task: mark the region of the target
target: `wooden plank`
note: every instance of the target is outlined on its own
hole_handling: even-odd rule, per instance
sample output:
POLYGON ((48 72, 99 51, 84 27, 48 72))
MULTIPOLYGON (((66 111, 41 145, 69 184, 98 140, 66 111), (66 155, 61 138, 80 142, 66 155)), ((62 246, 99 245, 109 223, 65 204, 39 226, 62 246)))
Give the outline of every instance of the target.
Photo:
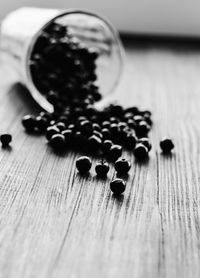
POLYGON ((135 47, 131 44, 126 44, 127 55, 124 79, 114 98, 125 105, 138 105, 153 111, 154 125, 152 133, 153 148, 148 164, 138 165, 131 154, 126 154, 132 162, 132 170, 127 182, 127 189, 124 195, 116 200, 109 191, 109 182, 115 173, 112 168, 107 181, 102 182, 96 179, 93 168, 88 180, 79 176, 74 167, 76 154, 72 153, 59 157, 51 152, 43 137, 25 135, 20 122, 22 115, 36 110, 37 108, 22 89, 16 85, 12 85, 15 77, 6 65, 2 64, 0 70, 0 131, 10 131, 13 135, 12 150, 0 150, 0 277, 74 277, 138 277, 187 278, 200 276, 200 224, 199 220, 200 196, 199 184, 200 174, 200 154, 199 141, 200 135, 199 114, 200 92, 200 52, 170 47, 158 47, 151 45, 147 47, 135 47), (170 157, 164 157, 159 151, 159 140, 165 135, 173 137, 177 151, 170 157))

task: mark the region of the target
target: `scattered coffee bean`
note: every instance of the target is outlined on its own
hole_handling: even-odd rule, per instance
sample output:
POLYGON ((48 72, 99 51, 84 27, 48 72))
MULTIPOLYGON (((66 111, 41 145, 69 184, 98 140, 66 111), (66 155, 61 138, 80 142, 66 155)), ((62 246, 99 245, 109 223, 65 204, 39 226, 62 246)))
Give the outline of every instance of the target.
POLYGON ((143 137, 147 135, 150 129, 150 128, 146 122, 142 120, 142 121, 139 122, 136 128, 136 133, 138 137, 143 137))
POLYGON ((122 106, 118 105, 110 105, 110 114, 115 117, 121 117, 123 113, 123 110, 122 106))
POLYGON ((135 147, 137 140, 136 136, 135 135, 130 133, 131 134, 127 134, 124 140, 126 148, 131 150, 132 148, 132 151, 135 147))
POLYGON ((50 140, 53 135, 58 134, 59 134, 60 130, 55 126, 49 126, 46 130, 46 135, 45 133, 47 140, 50 140))
POLYGON ((100 177, 104 177, 106 176, 108 172, 110 167, 109 168, 109 164, 105 161, 103 161, 105 160, 101 161, 97 163, 95 168, 96 174, 100 177))
POLYGON ((134 150, 134 154, 135 156, 138 160, 142 160, 146 158, 147 158, 148 154, 148 150, 146 146, 141 143, 138 143, 135 148, 134 150))
POLYGON ((65 139, 64 135, 60 134, 56 134, 54 135, 50 138, 49 145, 50 143, 51 147, 56 151, 62 151, 65 147, 65 139))
POLYGON ((104 121, 102 124, 102 128, 105 128, 109 130, 111 123, 108 121, 104 121))
MULTIPOLYGON (((84 148, 84 147, 87 143, 87 138, 79 131, 75 132, 75 133, 73 137, 73 142, 71 141, 74 148, 80 150, 84 148)), ((65 137, 66 139, 66 136, 65 137)), ((69 142, 70 144, 70 141, 69 142)))
POLYGON ((69 147, 71 144, 72 146, 73 140, 73 133, 71 129, 67 129, 63 131, 62 130, 62 135, 64 135, 65 139, 66 146, 69 147))
POLYGON ((44 132, 46 129, 48 125, 48 121, 45 117, 39 116, 37 116, 36 119, 36 124, 35 122, 36 126, 36 129, 40 132, 44 132))
POLYGON ((62 122, 58 122, 56 125, 57 128, 61 131, 65 130, 66 129, 66 125, 62 122))
POLYGON ((123 158, 119 158, 115 163, 114 165, 116 172, 120 175, 124 175, 128 173, 131 167, 131 165, 129 161, 127 159, 123 158))
POLYGON ((103 138, 104 140, 111 139, 111 134, 109 130, 110 129, 104 128, 103 128, 101 132, 102 132, 103 138))
POLYGON ((121 179, 117 178, 115 179, 112 181, 111 180, 110 187, 110 188, 114 195, 120 195, 125 191, 126 185, 125 181, 121 179))
POLYGON ((101 128, 99 124, 95 123, 92 124, 93 130, 94 130, 98 132, 101 132, 101 128))
POLYGON ((90 158, 86 156, 83 156, 79 157, 76 161, 76 167, 78 171, 82 174, 84 174, 88 172, 89 172, 90 168, 91 170, 92 163, 90 158))
POLYGON ((169 154, 172 150, 174 148, 174 144, 171 139, 162 139, 164 140, 160 141, 160 146, 164 154, 169 154))
POLYGON ((137 115, 139 114, 139 112, 138 108, 133 106, 134 107, 130 107, 125 109, 125 113, 131 113, 134 115, 132 116, 137 115))
POLYGON ((12 135, 7 133, 3 134, 0 135, 0 139, 2 146, 3 147, 7 147, 10 143, 12 140, 12 135))
POLYGON ((122 147, 119 145, 112 145, 109 152, 109 157, 110 157, 112 161, 116 161, 122 154, 122 147))
POLYGON ((134 116, 133 119, 134 121, 137 125, 144 120, 143 116, 142 116, 138 114, 134 116))
POLYGON ((93 127, 91 122, 87 120, 80 123, 80 131, 86 136, 91 136, 93 132, 93 127))
POLYGON ((102 149, 104 153, 104 154, 108 154, 113 144, 114 143, 110 140, 105 140, 102 145, 102 149))
POLYGON ((151 143, 149 139, 150 138, 144 137, 140 138, 139 137, 138 143, 142 143, 143 145, 147 147, 148 151, 150 151, 152 147, 151 143))
POLYGON ((22 124, 24 127, 26 131, 31 132, 35 130, 36 126, 36 120, 34 116, 30 115, 25 115, 22 119, 22 124))
POLYGON ((102 133, 95 130, 93 131, 93 135, 97 136, 98 138, 102 140, 103 138, 103 137, 102 133))
POLYGON ((100 138, 94 135, 92 135, 92 136, 88 138, 88 150, 92 152, 95 152, 96 153, 100 148, 102 142, 100 138))

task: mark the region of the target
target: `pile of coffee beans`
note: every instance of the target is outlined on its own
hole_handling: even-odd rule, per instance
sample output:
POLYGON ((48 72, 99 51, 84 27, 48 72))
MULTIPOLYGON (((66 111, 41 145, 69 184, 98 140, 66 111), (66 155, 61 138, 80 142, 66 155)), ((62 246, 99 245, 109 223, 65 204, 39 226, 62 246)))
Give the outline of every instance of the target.
MULTIPOLYGON (((90 171, 92 164, 91 160, 88 155, 101 159, 96 165, 95 170, 98 177, 106 177, 110 169, 109 162, 114 163, 114 167, 118 176, 122 176, 127 174, 131 167, 130 162, 122 157, 125 151, 132 152, 135 156, 136 160, 143 161, 147 159, 151 148, 151 143, 148 135, 152 126, 151 113, 148 111, 140 111, 136 106, 124 109, 121 105, 112 104, 99 112, 93 105, 89 104, 83 107, 81 102, 74 106, 68 106, 61 112, 56 111, 52 113, 42 112, 37 116, 27 115, 23 117, 22 124, 28 133, 36 132, 45 135, 49 145, 56 153, 62 153, 72 149, 78 153, 82 153, 88 156, 83 156, 77 159, 76 166, 80 174, 85 174, 90 171)), ((118 177, 111 182, 110 187, 111 191, 116 195, 121 194, 125 189, 126 182, 118 177)))
POLYGON ((101 95, 99 94, 98 89, 94 84, 97 78, 95 71, 96 69, 96 60, 98 57, 98 53, 95 49, 86 47, 71 35, 66 26, 53 22, 46 27, 41 33, 36 42, 32 51, 30 62, 30 69, 33 82, 39 92, 45 96, 49 103, 53 105, 56 110, 60 111, 69 105, 76 106, 77 102, 85 106, 101 99, 101 95))
POLYGON ((80 103, 75 106, 67 106, 64 111, 59 113, 56 111, 52 113, 42 112, 37 116, 29 115, 23 116, 22 123, 27 132, 37 132, 45 135, 50 145, 55 151, 60 152, 73 149, 88 154, 98 157, 102 157, 114 162, 121 157, 124 150, 127 150, 134 153, 136 159, 143 160, 147 158, 150 150, 151 150, 151 143, 148 134, 152 125, 151 115, 149 111, 140 111, 135 107, 124 109, 119 105, 110 105, 100 112, 93 105, 88 105, 84 108, 80 103))
MULTIPOLYGON (((98 52, 93 49, 89 49, 74 38, 66 27, 54 22, 47 26, 42 32, 33 49, 31 57, 30 66, 31 74, 35 85, 38 89, 54 107, 54 112, 50 113, 42 111, 39 115, 27 115, 23 117, 22 124, 28 133, 36 133, 43 134, 46 138, 50 147, 57 153, 62 153, 68 150, 72 150, 85 155, 78 158, 76 162, 76 166, 81 175, 89 172, 92 166, 92 162, 89 156, 95 157, 100 159, 95 168, 97 176, 102 177, 106 177, 110 168, 109 163, 114 163, 114 167, 118 176, 110 183, 110 188, 113 193, 118 195, 124 192, 126 185, 125 181, 118 177, 125 175, 129 172, 131 165, 129 161, 122 157, 125 150, 133 153, 137 161, 143 161, 147 159, 151 148, 151 143, 148 136, 153 124, 150 111, 142 111, 135 107, 124 108, 120 105, 114 104, 110 104, 102 110, 97 110, 94 104, 102 98, 99 88, 95 85, 96 77, 96 61, 98 57, 98 52)), ((173 148, 173 143, 165 140, 161 142, 161 147, 164 153, 169 153, 173 148)))

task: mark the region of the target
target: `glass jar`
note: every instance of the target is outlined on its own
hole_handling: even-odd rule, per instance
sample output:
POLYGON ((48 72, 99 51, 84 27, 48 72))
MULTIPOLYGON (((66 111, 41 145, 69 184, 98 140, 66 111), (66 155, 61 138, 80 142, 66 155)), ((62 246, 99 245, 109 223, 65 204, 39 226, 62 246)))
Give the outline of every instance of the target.
POLYGON ((98 57, 96 61, 96 71, 97 79, 95 83, 99 88, 100 92, 104 97, 113 92, 118 84, 122 73, 124 50, 117 31, 108 21, 97 15, 88 11, 80 10, 63 10, 34 8, 21 8, 11 13, 2 21, 1 28, 1 51, 14 68, 18 74, 19 80, 30 92, 32 96, 42 108, 49 112, 53 112, 53 106, 41 92, 37 87, 33 81, 33 77, 30 68, 30 61, 33 50, 43 30, 53 23, 59 24, 66 26, 75 41, 82 43, 89 49, 92 48, 98 51, 98 57))

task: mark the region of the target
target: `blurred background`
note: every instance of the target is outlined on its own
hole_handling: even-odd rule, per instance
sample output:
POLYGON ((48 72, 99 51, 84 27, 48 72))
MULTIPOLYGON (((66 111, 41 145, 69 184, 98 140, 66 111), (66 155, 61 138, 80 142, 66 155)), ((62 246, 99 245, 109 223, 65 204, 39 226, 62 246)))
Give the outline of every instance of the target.
POLYGON ((179 36, 185 36, 200 37, 200 0, 122 0, 102 0, 98 1, 90 0, 55 0, 57 1, 49 0, 50 1, 42 0, 7 0, 5 1, 1 1, 0 8, 0 21, 9 12, 22 6, 33 6, 55 8, 62 8, 66 9, 69 8, 88 9, 98 13, 103 16, 107 17, 122 33, 131 34, 155 34, 179 36))

